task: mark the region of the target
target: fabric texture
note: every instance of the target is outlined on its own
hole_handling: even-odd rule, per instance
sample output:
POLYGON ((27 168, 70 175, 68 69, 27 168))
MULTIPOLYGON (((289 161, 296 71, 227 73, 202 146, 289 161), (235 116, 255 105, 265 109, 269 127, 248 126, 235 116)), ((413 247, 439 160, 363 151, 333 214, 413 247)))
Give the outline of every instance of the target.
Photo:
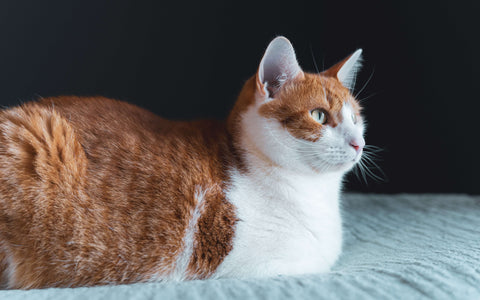
POLYGON ((240 280, 230 279, 167 283, 156 283, 65 289, 49 289, 24 291, 14 290, 0 291, 0 299, 165 299, 376 299, 480 299, 480 196, 454 195, 372 195, 348 194, 343 196, 342 207, 344 222, 344 250, 340 259, 329 274, 314 274, 291 277, 283 276, 267 279, 256 279, 240 280))

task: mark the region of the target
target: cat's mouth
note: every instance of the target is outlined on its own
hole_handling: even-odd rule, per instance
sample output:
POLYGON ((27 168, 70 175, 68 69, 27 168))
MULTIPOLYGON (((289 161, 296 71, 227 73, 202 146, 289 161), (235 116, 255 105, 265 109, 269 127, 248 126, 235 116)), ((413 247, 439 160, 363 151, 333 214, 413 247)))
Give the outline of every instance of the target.
POLYGON ((362 158, 363 150, 360 150, 356 155, 354 159, 353 160, 354 163, 358 163, 361 159, 362 158))

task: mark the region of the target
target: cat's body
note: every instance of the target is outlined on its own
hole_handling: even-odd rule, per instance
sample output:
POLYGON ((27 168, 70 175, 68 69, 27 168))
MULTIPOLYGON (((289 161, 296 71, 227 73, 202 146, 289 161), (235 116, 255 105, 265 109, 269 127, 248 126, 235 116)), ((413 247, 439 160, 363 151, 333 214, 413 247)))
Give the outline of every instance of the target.
MULTIPOLYGON (((79 285, 99 283, 144 281, 154 279, 175 267, 178 254, 184 249, 183 238, 198 201, 196 195, 207 189, 208 206, 203 207, 203 217, 198 220, 213 235, 206 238, 205 245, 194 250, 209 253, 209 257, 198 257, 197 262, 215 268, 230 249, 218 247, 217 239, 224 240, 226 247, 233 234, 232 227, 236 219, 232 206, 225 201, 223 191, 227 172, 223 167, 230 158, 224 126, 220 123, 206 121, 187 123, 166 121, 148 112, 128 104, 104 98, 91 99, 68 97, 42 100, 39 104, 33 103, 2 112, 0 124, 3 134, 0 138, 0 182, 1 212, 0 231, 4 242, 8 233, 8 245, 2 245, 2 250, 18 244, 7 252, 7 274, 15 273, 8 286, 28 288, 31 281, 35 286, 79 285), (16 254, 16 248, 27 249, 26 253, 16 254), (50 267, 36 267, 36 263, 50 267), (229 230, 216 229, 227 226, 229 230)), ((185 264, 183 273, 189 273, 185 264)), ((211 273, 208 267, 202 272, 211 273)))
POLYGON ((0 112, 0 261, 1 283, 8 288, 27 288, 227 277, 270 276, 280 274, 296 274, 328 271, 341 252, 341 221, 338 202, 343 174, 359 160, 364 143, 358 104, 342 84, 348 81, 340 72, 353 72, 352 56, 321 75, 303 73, 296 63, 291 45, 284 38, 277 38, 269 47, 257 74, 246 83, 235 106, 226 122, 207 121, 185 122, 167 121, 133 105, 104 98, 61 97, 44 99, 0 112), (320 118, 320 108, 329 121, 320 118))

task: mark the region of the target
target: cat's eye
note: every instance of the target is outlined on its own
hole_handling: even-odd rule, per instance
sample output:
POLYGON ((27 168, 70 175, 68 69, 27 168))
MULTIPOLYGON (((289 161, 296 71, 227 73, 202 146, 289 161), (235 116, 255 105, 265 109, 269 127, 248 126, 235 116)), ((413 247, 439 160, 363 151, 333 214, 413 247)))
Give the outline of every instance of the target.
POLYGON ((319 109, 315 109, 311 111, 311 115, 314 120, 321 124, 325 124, 327 120, 326 115, 322 110, 319 109))
POLYGON ((357 119, 357 115, 354 113, 352 113, 351 117, 354 124, 356 124, 358 120, 357 119))

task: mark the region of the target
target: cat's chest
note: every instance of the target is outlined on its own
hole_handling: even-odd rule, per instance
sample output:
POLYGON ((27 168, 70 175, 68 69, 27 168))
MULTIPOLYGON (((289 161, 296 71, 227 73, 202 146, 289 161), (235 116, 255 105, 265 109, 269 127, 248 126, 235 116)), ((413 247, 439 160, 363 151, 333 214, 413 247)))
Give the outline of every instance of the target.
POLYGON ((269 276, 279 274, 294 274, 325 271, 333 264, 339 254, 341 245, 341 223, 338 208, 338 202, 340 178, 287 177, 287 180, 282 180, 275 176, 266 176, 261 174, 250 176, 234 174, 231 187, 227 193, 227 199, 236 207, 237 215, 239 220, 236 226, 233 249, 219 268, 217 274, 223 276, 269 276))

